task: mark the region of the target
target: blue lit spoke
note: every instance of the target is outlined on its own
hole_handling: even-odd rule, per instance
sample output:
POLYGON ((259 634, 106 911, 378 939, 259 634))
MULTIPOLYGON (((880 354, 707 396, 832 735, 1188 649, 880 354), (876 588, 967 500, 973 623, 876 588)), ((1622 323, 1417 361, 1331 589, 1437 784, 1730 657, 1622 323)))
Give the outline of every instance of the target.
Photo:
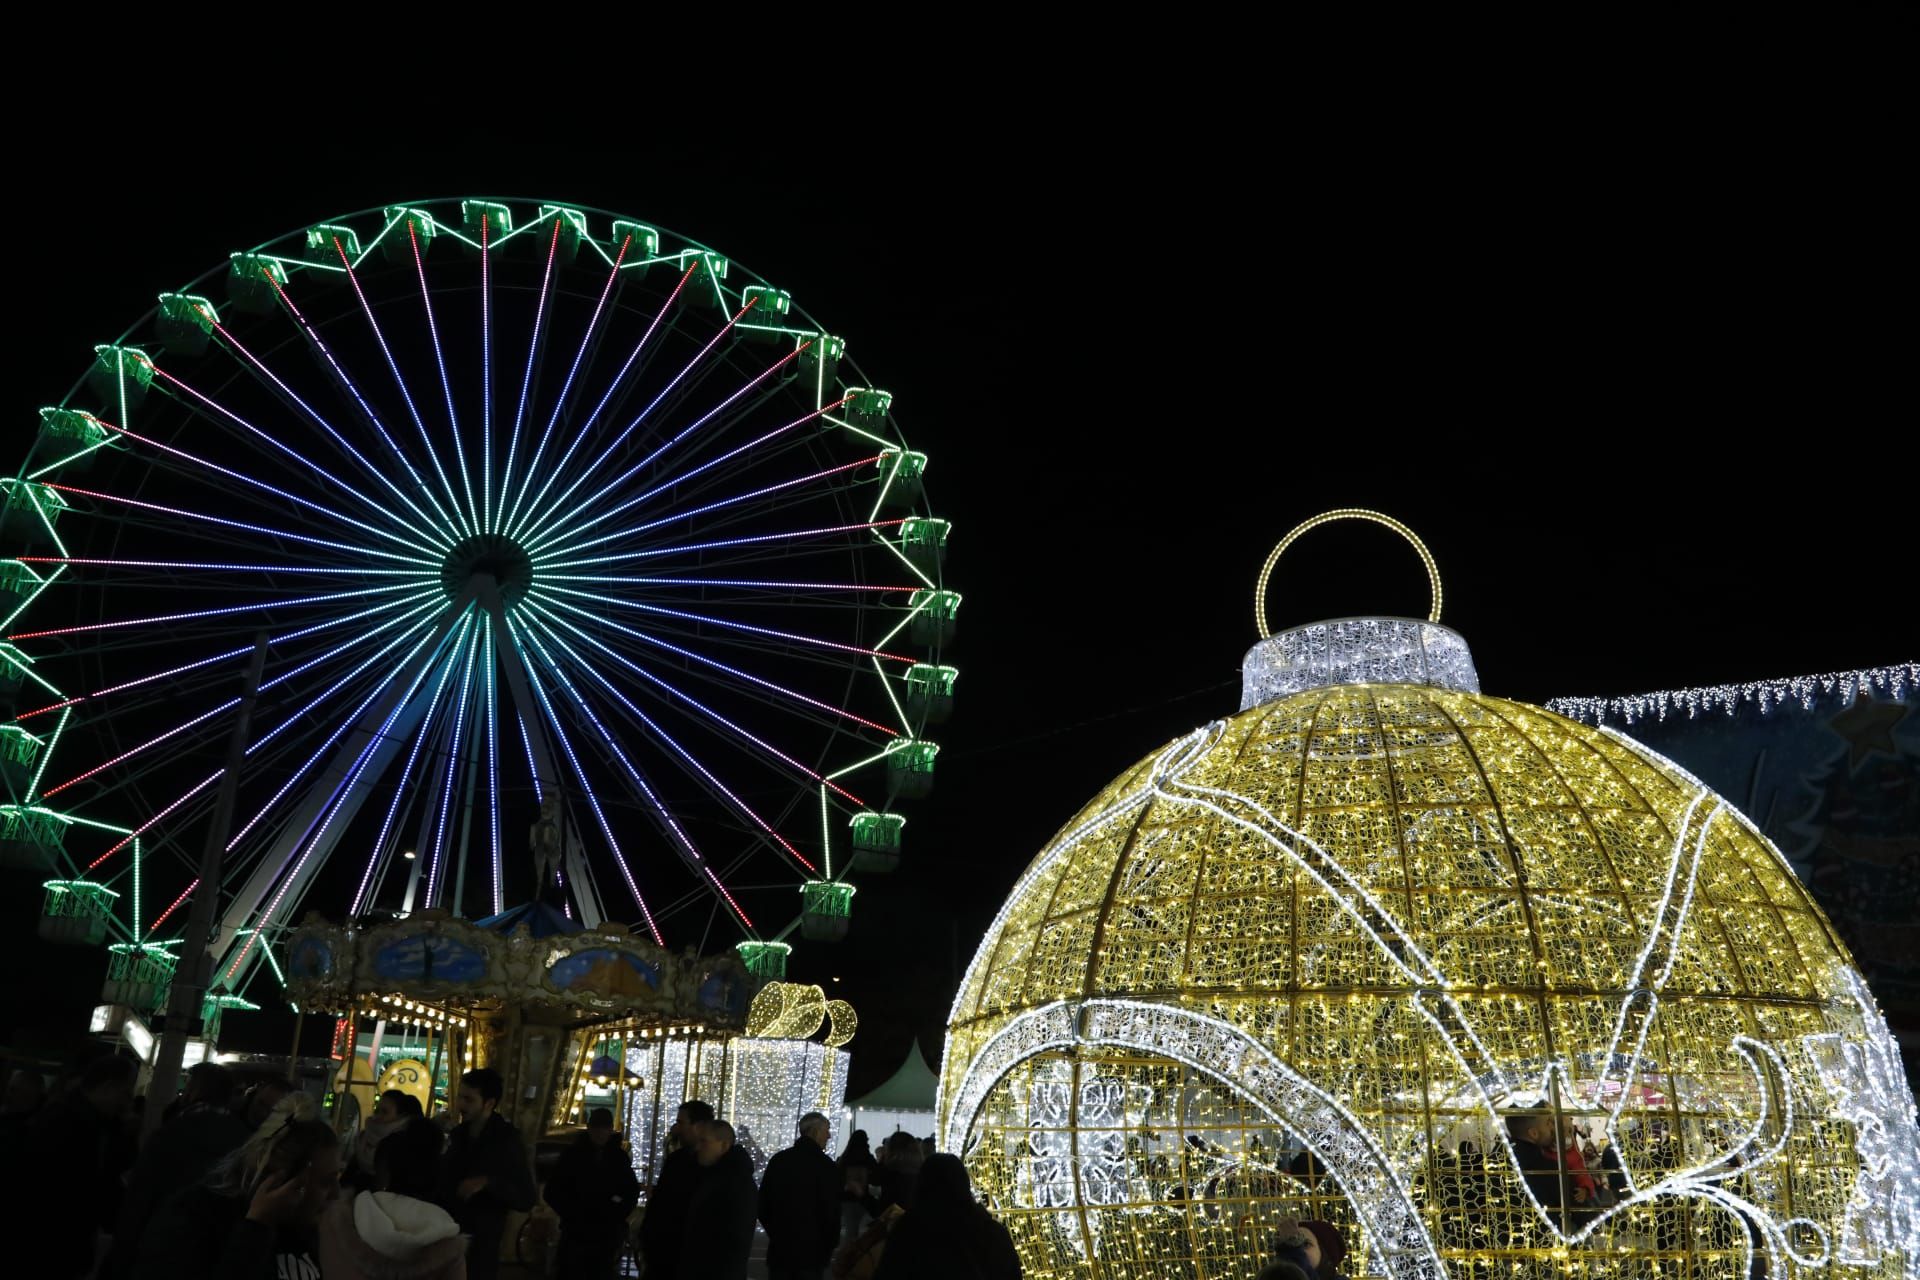
MULTIPOLYGON (((278 911, 280 904, 307 861, 320 846, 328 829, 339 814, 367 766, 383 744, 386 729, 390 727, 399 710, 397 706, 383 723, 383 732, 371 734, 347 774, 322 806, 322 816, 305 831, 293 847, 305 846, 305 851, 284 875, 276 871, 280 886, 264 909, 256 917, 249 943, 260 936, 278 911)), ((247 946, 243 948, 225 974, 229 983, 246 958, 247 946)), ((397 671, 382 681, 382 687, 391 681, 397 671)))
POLYGON ((915 658, 781 630, 732 621, 717 617, 648 604, 632 598, 604 595, 575 588, 552 586, 549 579, 543 578, 542 594, 556 594, 591 600, 633 610, 806 645, 865 657, 882 658, 911 665, 915 658))
MULTIPOLYGON (((433 631, 429 630, 400 663, 390 665, 367 698, 346 717, 308 759, 229 841, 228 850, 232 850, 250 831, 327 753, 338 739, 346 734, 366 711, 433 638, 433 631)), ((340 687, 338 683, 250 746, 247 751, 250 755, 293 724, 308 710, 340 687)))
MULTIPOLYGON (((541 628, 581 671, 600 686, 659 740, 667 744, 689 768, 720 794, 809 874, 817 874, 817 868, 749 805, 729 788, 663 727, 622 693, 607 676, 564 640, 544 619, 535 618, 534 623, 541 628)), ((622 754, 622 761, 647 793, 649 800, 656 804, 651 791, 622 754)), ((607 744, 619 755, 618 744, 609 735, 607 744)))
POLYGON ((439 338, 431 297, 424 271, 424 265, 416 230, 412 218, 403 218, 406 223, 435 357, 442 385, 454 451, 466 499, 469 529, 478 531, 479 510, 475 500, 460 434, 460 430, 443 352, 439 338))
MULTIPOLYGON (((333 441, 335 445, 406 502, 405 495, 324 417, 273 373, 266 365, 214 318, 210 309, 202 308, 200 312, 229 349, 239 351, 256 370, 303 410, 333 441)), ((312 345, 323 355, 334 374, 353 396, 362 409, 370 414, 371 410, 277 279, 269 276, 282 303, 312 345)), ((406 503, 430 528, 434 524, 416 505, 406 503)), ((405 521, 395 520, 406 528, 405 521)))
POLYGON ((441 553, 423 543, 413 541, 400 533, 349 516, 344 513, 293 493, 264 481, 173 446, 149 438, 110 422, 88 415, 90 421, 154 449, 182 459, 221 475, 264 490, 280 500, 300 506, 362 531, 394 542, 428 556, 437 556, 441 553))
MULTIPOLYGON (((602 453, 603 458, 628 437, 673 391, 679 384, 733 328, 758 299, 750 299, 686 364, 609 445, 602 453)), ((746 384, 692 427, 685 429, 649 457, 656 457, 673 443, 685 437, 711 417, 785 363, 784 359, 746 384)), ((590 498, 576 505, 576 510, 588 510, 621 481, 617 479, 600 489, 590 498)))
MULTIPOLYGON (((525 479, 509 513, 502 524, 511 530, 564 407, 618 275, 621 261, 631 240, 629 235, 621 247, 619 257, 614 262, 554 405, 547 424, 528 464, 525 479)), ((543 496, 558 470, 566 464, 564 459, 551 470, 541 492, 543 496)), ((583 424, 579 430, 582 435, 590 424, 583 424)), ((570 447, 565 457, 572 457, 570 447)), ((559 218, 556 213, 556 231, 559 218)))
MULTIPOLYGON (((663 320, 671 311, 682 290, 699 265, 696 259, 686 270, 625 361, 610 382, 605 392, 576 435, 575 441, 562 460, 561 470, 616 392, 624 383, 629 371, 663 320)), ((529 537, 533 536, 542 524, 619 446, 640 423, 636 418, 610 442, 573 483, 538 520, 530 522, 529 537)))
POLYGON ((419 564, 419 557, 377 550, 354 544, 300 534, 274 528, 64 484, 49 484, 48 487, 60 492, 75 494, 99 501, 110 502, 189 520, 256 533, 345 552, 358 556, 369 556, 411 564, 419 564))
POLYGON ((480 647, 477 643, 469 643, 466 624, 473 616, 470 612, 463 624, 461 643, 466 647, 466 665, 459 684, 460 690, 457 708, 448 726, 447 769, 443 782, 435 832, 433 853, 427 883, 426 903, 435 903, 442 856, 445 850, 446 823, 457 779, 475 660, 480 647))
MULTIPOLYGON (((581 789, 636 903, 642 914, 650 934, 658 945, 664 945, 664 940, 658 929, 652 913, 639 889, 631 868, 624 855, 559 718, 533 665, 524 663, 527 680, 576 776, 580 780, 581 789)), ((514 617, 506 615, 510 634, 516 631, 514 617)), ((523 656, 527 652, 514 633, 513 637, 523 656)))
MULTIPOLYGON (((502 471, 499 492, 503 498, 510 486, 528 401, 534 365, 540 346, 560 229, 559 218, 556 214, 550 237, 550 244, 524 370, 522 387, 517 405, 505 463, 502 471)), ((506 522, 503 508, 501 523, 489 531, 498 532, 506 522)))
POLYGON ((681 855, 696 872, 704 874, 744 924, 751 929, 752 923, 713 871, 710 863, 671 811, 664 805, 638 769, 619 748, 615 739, 537 637, 528 629, 527 636, 556 680, 561 684, 639 789, 650 810, 661 823, 666 826, 681 848, 681 855))
POLYGON ((874 531, 903 524, 905 517, 888 520, 739 537, 650 548, 646 550, 611 554, 583 559, 557 560, 553 556, 535 557, 535 567, 544 575, 547 567, 574 568, 617 563, 785 541, 794 541, 860 531, 874 531))
MULTIPOLYGON (((547 555, 569 554, 641 534, 664 525, 685 521, 777 493, 785 492, 832 477, 873 465, 881 455, 874 455, 719 500, 583 542, 572 543, 547 555)), ((568 535, 577 535, 601 524, 636 504, 640 499, 636 497, 594 518, 569 526, 568 535)))
POLYGON ((482 530, 492 532, 492 428, 491 309, 490 230, 493 219, 484 215, 481 221, 481 295, 481 346, 483 470, 482 497, 482 530))
POLYGON ((393 519, 414 534, 431 542, 433 534, 429 531, 398 521, 391 509, 382 506, 364 491, 349 483, 271 434, 262 430, 156 365, 155 374, 247 432, 278 450, 343 492, 352 496, 370 509, 393 519))
POLYGON ((366 895, 376 864, 382 861, 395 819, 403 802, 411 792, 405 780, 414 777, 414 767, 435 723, 439 701, 458 654, 451 651, 443 662, 422 664, 404 694, 397 702, 382 731, 382 737, 390 736, 392 723, 414 699, 422 683, 438 664, 440 676, 415 732, 405 766, 398 776, 401 780, 394 793, 350 910, 350 916, 359 916, 366 904, 366 895))
POLYGON ((323 595, 146 617, 30 632, 14 633, 6 638, 10 641, 200 619, 219 616, 229 616, 268 609, 304 607, 336 601, 413 589, 405 583, 323 595))
MULTIPOLYGON (((740 446, 685 473, 671 473, 662 483, 613 509, 608 515, 616 514, 684 484, 695 477, 762 445, 821 416, 826 409, 813 411, 740 446)), ((629 468, 598 492, 572 510, 576 517, 588 510, 610 491, 642 472, 663 452, 723 409, 748 388, 744 388, 647 458, 629 468)), ((527 542, 536 543, 540 534, 552 526, 550 522, 529 530, 527 542)), ((572 488, 557 501, 551 515, 572 494, 572 488)))
POLYGON ((693 697, 578 626, 534 602, 530 602, 530 612, 556 623, 627 670, 699 712, 708 720, 723 727, 814 782, 824 784, 855 804, 863 803, 843 787, 741 725, 693 697))
POLYGON ((460 518, 458 499, 416 406, 405 378, 398 366, 372 308, 362 289, 356 272, 350 263, 346 265, 348 276, 405 404, 452 509, 452 515, 442 508, 432 490, 423 485, 421 490, 446 524, 457 527, 470 534, 472 527, 460 518))
POLYGON ((497 915, 504 910, 499 771, 497 684, 496 663, 492 630, 489 626, 483 633, 484 644, 486 749, 488 759, 490 860, 492 891, 492 913, 497 915))
POLYGON ((896 731, 829 703, 672 643, 664 639, 630 627, 553 597, 544 591, 535 590, 528 599, 536 597, 575 614, 591 618, 601 625, 761 688, 837 717, 883 733, 890 737, 899 736, 896 731))

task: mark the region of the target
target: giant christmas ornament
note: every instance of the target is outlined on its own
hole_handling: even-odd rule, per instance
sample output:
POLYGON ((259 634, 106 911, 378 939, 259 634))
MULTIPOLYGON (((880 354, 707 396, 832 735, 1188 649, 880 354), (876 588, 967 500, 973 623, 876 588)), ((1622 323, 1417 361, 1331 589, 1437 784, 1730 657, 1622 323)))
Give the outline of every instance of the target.
POLYGON ((953 1007, 939 1106, 941 1134, 1014 1234, 1030 1277, 1252 1277, 1269 1258, 1281 1215, 1334 1222, 1350 1248, 1345 1274, 1399 1277, 1669 1277, 1912 1276, 1920 1271, 1920 1142, 1896 1047, 1845 948, 1779 854, 1732 805, 1644 746, 1536 707, 1483 695, 1465 641, 1438 623, 1439 579, 1422 547, 1435 589, 1430 619, 1352 618, 1266 635, 1246 656, 1242 710, 1171 743, 1126 771, 1071 820, 1028 867, 980 946, 953 1007), (1519 1146, 1514 1129, 1572 1135, 1572 1150, 1519 1146))

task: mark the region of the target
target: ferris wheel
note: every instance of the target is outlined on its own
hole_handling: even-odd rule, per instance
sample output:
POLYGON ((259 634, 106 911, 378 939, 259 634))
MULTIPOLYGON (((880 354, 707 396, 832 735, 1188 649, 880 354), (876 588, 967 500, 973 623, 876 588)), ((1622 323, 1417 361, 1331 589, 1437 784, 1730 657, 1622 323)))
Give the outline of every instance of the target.
POLYGON ((0 502, 0 730, 0 863, 49 873, 45 936, 111 943, 120 976, 163 980, 192 895, 218 894, 212 982, 234 1004, 299 911, 363 919, 437 908, 480 919, 537 899, 587 927, 617 917, 662 945, 699 943, 726 920, 756 972, 779 974, 791 934, 830 940, 846 933, 856 871, 889 871, 901 855, 904 801, 929 792, 938 748, 925 732, 950 710, 957 671, 941 662, 961 601, 941 577, 949 525, 925 506, 925 459, 898 434, 888 393, 859 375, 842 340, 719 252, 636 221, 574 206, 474 199, 397 205, 338 218, 262 244, 180 289, 95 358, 63 404, 42 410, 37 439, 0 502), (237 722, 247 725, 221 885, 195 880, 237 722))

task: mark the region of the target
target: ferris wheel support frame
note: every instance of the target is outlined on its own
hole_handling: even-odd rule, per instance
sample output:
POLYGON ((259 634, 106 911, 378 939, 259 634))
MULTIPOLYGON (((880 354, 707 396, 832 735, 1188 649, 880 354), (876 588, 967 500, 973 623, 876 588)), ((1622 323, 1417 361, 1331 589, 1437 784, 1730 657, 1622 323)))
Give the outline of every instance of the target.
MULTIPOLYGON (((207 950, 216 960, 214 981, 231 992, 241 990, 251 973, 251 941, 269 927, 266 919, 250 925, 278 884, 280 896, 297 905, 310 882, 430 708, 437 694, 418 679, 441 660, 448 638, 474 607, 487 618, 509 691, 525 729, 535 775, 543 791, 566 794, 527 680, 523 657, 508 628, 494 576, 478 572, 445 611, 432 637, 392 676, 391 691, 368 705, 343 739, 327 768, 320 773, 230 905, 207 950), (282 870, 311 835, 314 845, 282 880, 282 870), (314 829, 330 806, 335 814, 316 837, 314 829), (347 777, 344 794, 327 780, 347 777)), ((563 814, 566 873, 584 925, 590 929, 605 920, 604 908, 570 815, 563 814)), ((414 905, 414 877, 410 877, 407 908, 414 905)))

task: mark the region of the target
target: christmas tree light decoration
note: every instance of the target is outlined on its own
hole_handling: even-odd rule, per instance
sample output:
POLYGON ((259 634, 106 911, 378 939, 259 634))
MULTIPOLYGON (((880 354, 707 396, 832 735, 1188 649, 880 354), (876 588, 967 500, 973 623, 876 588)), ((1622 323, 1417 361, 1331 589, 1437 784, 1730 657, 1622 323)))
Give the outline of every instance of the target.
POLYGON ((1778 852, 1737 810, 1683 770, 1613 729, 1483 694, 1465 642, 1438 622, 1438 571, 1430 619, 1347 619, 1264 636, 1245 661, 1242 711, 1176 740, 1123 773, 1040 851, 989 928, 955 999, 942 1073, 937 1132, 1014 1235, 1029 1277, 1250 1279, 1270 1257, 1281 1216, 1332 1221, 1347 1239, 1350 1276, 1550 1280, 1584 1277, 1913 1276, 1920 1273, 1920 1131, 1895 1046, 1847 951, 1778 852), (1535 1136, 1576 1133, 1585 1169, 1515 1142, 1536 1116, 1535 1136))

